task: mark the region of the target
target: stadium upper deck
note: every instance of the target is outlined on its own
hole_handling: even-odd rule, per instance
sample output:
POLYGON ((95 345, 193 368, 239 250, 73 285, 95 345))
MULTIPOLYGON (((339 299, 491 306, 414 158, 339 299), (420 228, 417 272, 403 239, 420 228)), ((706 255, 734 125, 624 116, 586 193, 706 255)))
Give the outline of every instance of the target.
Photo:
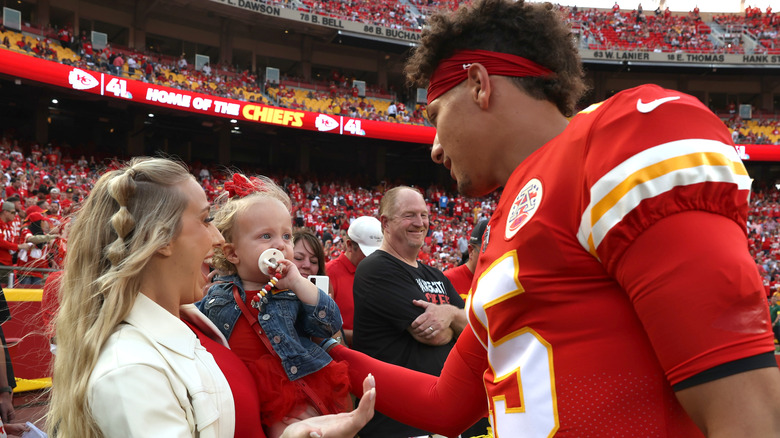
MULTIPOLYGON (((293 77, 302 84, 327 84, 328 72, 337 69, 350 78, 365 81, 368 87, 383 90, 385 102, 373 106, 389 105, 389 100, 400 100, 412 109, 416 101, 415 91, 406 89, 401 69, 405 55, 420 36, 419 28, 435 8, 453 8, 460 2, 445 0, 385 0, 378 2, 347 0, 321 2, 294 0, 188 0, 139 1, 121 0, 108 4, 91 0, 52 0, 44 3, 21 0, 14 6, 21 10, 25 30, 57 40, 57 32, 70 24, 75 34, 87 37, 90 30, 106 33, 113 49, 149 53, 175 61, 184 53, 190 64, 194 64, 196 54, 209 55, 212 66, 234 66, 230 70, 237 72, 248 70, 262 79, 267 66, 278 68, 282 76, 293 77)), ((580 52, 591 78, 593 91, 590 101, 601 100, 621 89, 648 82, 692 93, 716 109, 723 109, 730 103, 750 103, 760 109, 772 109, 774 84, 759 77, 767 69, 780 68, 780 55, 774 54, 778 20, 775 13, 751 10, 751 14, 705 15, 629 10, 598 10, 561 7, 561 12, 572 24, 573 31, 580 41, 580 52), (736 76, 756 67, 761 67, 748 82, 734 77, 717 84, 713 72, 731 69, 736 76), (600 71, 639 74, 635 80, 613 75, 601 76, 600 71), (697 75, 694 86, 679 74, 697 75), (753 96, 751 102, 745 102, 745 96, 753 96), (642 78, 642 71, 653 73, 642 78)))
MULTIPOLYGON (((59 46, 58 32, 69 25, 75 35, 88 37, 91 30, 106 33, 112 50, 127 56, 152 56, 154 63, 172 66, 184 55, 190 67, 187 75, 167 69, 162 73, 170 85, 171 78, 183 91, 203 91, 240 100, 229 84, 255 76, 259 82, 241 92, 245 101, 285 105, 292 109, 347 117, 353 112, 367 118, 358 98, 354 112, 351 108, 352 95, 329 100, 321 98, 331 81, 330 72, 336 70, 349 79, 343 89, 350 93, 353 79, 365 81, 367 90, 377 94, 364 99, 380 112, 386 112, 391 100, 405 102, 408 114, 414 117, 416 94, 404 86, 401 68, 406 53, 420 33, 403 25, 381 20, 385 13, 411 17, 428 14, 434 7, 452 8, 455 2, 422 0, 373 3, 366 1, 335 1, 323 2, 235 0, 118 0, 109 4, 98 0, 65 0, 35 1, 23 0, 13 6, 22 12, 23 29, 28 37, 48 36, 60 59, 66 51, 59 46), (208 83, 192 72, 196 54, 209 55, 213 72, 221 77, 222 83, 208 83), (278 68, 282 77, 294 78, 283 93, 263 89, 266 66, 278 68), (181 82, 195 82, 185 89, 181 82)), ((636 24, 638 12, 560 8, 578 33, 591 91, 583 105, 607 98, 617 92, 646 82, 692 94, 716 111, 727 112, 730 106, 752 105, 754 115, 767 115, 776 121, 780 98, 780 81, 773 71, 752 66, 776 67, 778 55, 761 54, 748 45, 752 38, 769 39, 776 26, 775 15, 762 12, 760 29, 747 20, 740 26, 742 15, 731 15, 733 23, 723 24, 703 14, 700 21, 686 13, 656 16, 652 11, 644 11, 645 19, 636 24), (742 31, 744 54, 705 52, 704 48, 690 48, 706 39, 714 47, 721 47, 724 36, 742 31), (630 44, 642 31, 655 35, 651 39, 662 46, 651 48, 648 39, 630 44), (681 46, 670 52, 666 37, 676 37, 681 46), (613 41, 599 39, 613 30, 613 41), (765 57, 758 65, 750 60, 765 57)), ((268 147, 267 155, 278 165, 297 167, 299 161, 307 161, 312 168, 330 168, 370 150, 366 163, 373 161, 375 144, 365 148, 352 143, 337 157, 331 148, 346 145, 347 139, 325 140, 321 134, 302 141, 299 134, 287 136, 284 130, 258 128, 259 139, 239 120, 241 136, 228 124, 229 135, 216 134, 227 120, 218 121, 195 118, 196 128, 181 128, 193 154, 223 162, 237 159, 255 160, 257 146, 268 147), (301 143, 311 144, 309 160, 300 160, 295 153, 301 143), (282 147, 279 138, 283 135, 289 147, 282 147), (224 144, 214 150, 214 138, 224 144)), ((183 144, 155 131, 166 116, 159 113, 151 125, 142 106, 126 112, 124 104, 113 101, 103 106, 119 107, 130 128, 117 128, 115 132, 127 133, 131 152, 155 147, 145 144, 136 131, 165 145, 183 144)), ((388 167, 407 168, 409 160, 396 152, 406 147, 388 143, 386 157, 388 167)), ((30 107, 36 121, 35 134, 45 127, 47 113, 30 107)), ((753 143, 776 142, 772 128, 768 133, 757 132, 753 143)), ((121 77, 141 78, 140 69, 122 65, 121 77)), ((746 139, 752 139, 750 125, 738 129, 746 139)), ((182 115, 171 113, 170 123, 179 127, 182 115)), ((421 151, 420 162, 428 162, 426 151, 421 151)), ((407 126, 387 125, 395 132, 407 126)), ((421 163, 418 174, 429 171, 421 163)))

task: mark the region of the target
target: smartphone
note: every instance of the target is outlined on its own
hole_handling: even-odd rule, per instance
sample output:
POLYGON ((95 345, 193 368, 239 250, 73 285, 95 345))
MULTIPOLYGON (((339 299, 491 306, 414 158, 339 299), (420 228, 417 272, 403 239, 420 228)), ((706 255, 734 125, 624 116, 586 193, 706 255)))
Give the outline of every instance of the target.
POLYGON ((310 275, 307 279, 317 286, 317 288, 321 290, 327 294, 329 291, 329 277, 322 275, 310 275))

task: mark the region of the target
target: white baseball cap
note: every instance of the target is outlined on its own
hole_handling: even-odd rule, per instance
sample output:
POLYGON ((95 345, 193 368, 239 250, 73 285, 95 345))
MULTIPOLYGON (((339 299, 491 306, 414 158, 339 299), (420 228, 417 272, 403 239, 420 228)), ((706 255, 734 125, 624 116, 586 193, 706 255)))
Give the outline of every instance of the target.
POLYGON ((358 244, 361 250, 366 257, 373 253, 381 244, 383 240, 383 236, 380 221, 374 217, 368 216, 361 216, 354 220, 350 225, 348 229, 348 235, 350 239, 358 244))

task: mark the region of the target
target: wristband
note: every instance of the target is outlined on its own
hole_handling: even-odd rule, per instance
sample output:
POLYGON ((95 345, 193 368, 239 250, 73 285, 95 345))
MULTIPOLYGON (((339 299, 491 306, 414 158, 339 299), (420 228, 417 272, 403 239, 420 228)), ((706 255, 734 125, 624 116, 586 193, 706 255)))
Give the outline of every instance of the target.
POLYGON ((325 352, 329 352, 335 345, 339 344, 339 340, 332 338, 328 338, 320 342, 320 346, 325 352))
POLYGON ((9 394, 13 393, 13 388, 9 386, 2 386, 4 387, 0 387, 0 393, 9 393, 9 394))

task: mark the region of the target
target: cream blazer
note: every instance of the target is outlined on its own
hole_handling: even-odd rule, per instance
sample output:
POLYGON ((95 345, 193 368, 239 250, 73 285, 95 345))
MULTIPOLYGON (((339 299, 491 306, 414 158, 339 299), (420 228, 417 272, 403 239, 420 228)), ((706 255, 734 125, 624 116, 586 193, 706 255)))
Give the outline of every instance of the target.
MULTIPOLYGON (((196 336, 183 322, 144 295, 139 293, 128 316, 112 333, 100 351, 98 360, 88 382, 88 402, 94 419, 106 437, 215 438, 233 438, 235 425, 235 407, 229 385, 213 358, 201 345, 196 336)), ((209 323, 192 305, 182 306, 182 317, 187 319, 196 318, 195 324, 209 335, 219 331, 212 325, 209 333, 209 323)))

